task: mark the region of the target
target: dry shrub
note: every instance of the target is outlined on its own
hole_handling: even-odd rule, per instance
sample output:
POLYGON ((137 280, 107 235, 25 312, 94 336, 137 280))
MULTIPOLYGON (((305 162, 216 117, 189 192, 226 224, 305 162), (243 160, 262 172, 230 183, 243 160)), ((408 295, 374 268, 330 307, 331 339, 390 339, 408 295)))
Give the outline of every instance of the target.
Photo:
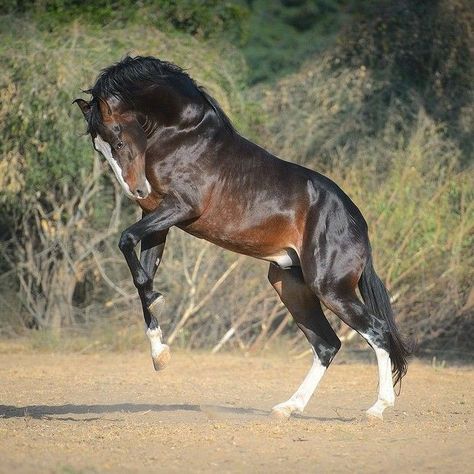
MULTIPOLYGON (((472 186, 473 173, 469 170, 460 171, 458 167, 459 148, 445 136, 443 128, 437 124, 420 109, 416 123, 406 141, 395 144, 385 152, 390 155, 391 166, 383 180, 368 169, 355 163, 349 170, 333 170, 334 176, 343 176, 342 183, 361 207, 369 223, 377 265, 394 297, 400 324, 418 338, 421 349, 430 348, 461 351, 472 350, 472 342, 468 330, 473 328, 472 307, 470 316, 464 309, 472 283, 473 256, 472 251, 472 232, 474 228, 474 208, 472 186)), ((362 146, 360 153, 366 154, 362 146)))

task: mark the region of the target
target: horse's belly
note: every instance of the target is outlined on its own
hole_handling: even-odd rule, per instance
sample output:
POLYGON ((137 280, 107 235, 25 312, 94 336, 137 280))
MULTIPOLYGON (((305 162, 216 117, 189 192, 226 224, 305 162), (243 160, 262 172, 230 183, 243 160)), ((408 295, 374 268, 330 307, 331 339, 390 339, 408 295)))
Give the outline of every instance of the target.
POLYGON ((271 226, 267 228, 266 227, 240 228, 238 226, 212 225, 208 222, 199 220, 194 223, 182 228, 187 232, 197 237, 211 242, 225 249, 274 263, 282 268, 288 268, 292 266, 299 266, 298 246, 298 238, 289 226, 279 226, 279 231, 275 231, 271 226))

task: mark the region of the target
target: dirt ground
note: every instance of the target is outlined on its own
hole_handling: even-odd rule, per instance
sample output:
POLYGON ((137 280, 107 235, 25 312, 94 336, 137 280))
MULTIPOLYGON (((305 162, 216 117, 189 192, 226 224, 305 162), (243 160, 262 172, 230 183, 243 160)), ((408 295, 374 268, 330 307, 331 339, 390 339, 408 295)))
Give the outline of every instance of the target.
POLYGON ((139 353, 79 355, 32 353, 0 353, 0 472, 94 473, 109 472, 263 472, 267 473, 282 472, 398 472, 472 472, 474 440, 472 408, 473 404, 474 370, 467 368, 436 368, 416 362, 411 365, 395 409, 387 409, 384 422, 368 422, 363 412, 374 401, 376 392, 376 365, 351 363, 332 365, 304 414, 286 421, 276 420, 269 416, 271 406, 288 398, 302 380, 310 364, 310 359, 294 360, 280 356, 253 357, 183 353, 175 354, 169 367, 161 373, 154 373, 150 359, 144 350, 139 353))

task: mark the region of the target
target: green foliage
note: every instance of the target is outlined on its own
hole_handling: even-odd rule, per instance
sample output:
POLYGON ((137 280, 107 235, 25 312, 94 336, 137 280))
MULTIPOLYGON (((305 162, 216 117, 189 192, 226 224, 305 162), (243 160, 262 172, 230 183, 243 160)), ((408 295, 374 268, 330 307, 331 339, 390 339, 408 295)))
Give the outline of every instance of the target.
POLYGON ((168 32, 181 31, 201 39, 214 39, 240 45, 249 65, 249 82, 253 83, 276 79, 300 66, 305 59, 326 47, 331 41, 345 19, 344 10, 351 0, 177 0, 142 0, 138 3, 127 0, 9 0, 0 7, 0 14, 7 13, 21 14, 33 19, 39 27, 48 31, 75 20, 97 25, 123 27, 136 23, 144 26, 151 25, 168 32))
MULTIPOLYGON (((388 0, 382 0, 375 2, 360 2, 353 8, 351 21, 340 36, 340 54, 343 63, 368 68, 384 80, 386 84, 381 91, 386 101, 393 97, 403 98, 415 91, 427 112, 436 119, 444 121, 450 133, 456 136, 467 156, 472 153, 474 108, 473 103, 474 51, 472 47, 474 40, 474 13, 471 0, 424 0, 420 1, 402 0, 395 2, 388 0)), ((385 121, 381 116, 381 124, 385 121)))
POLYGON ((225 34, 227 38, 239 41, 244 37, 246 20, 248 13, 248 9, 234 1, 206 0, 142 0, 138 2, 133 2, 129 0, 25 0, 21 1, 9 1, 0 9, 0 13, 14 13, 32 16, 42 28, 50 29, 75 20, 80 19, 84 22, 100 25, 109 25, 124 26, 136 23, 146 26, 154 26, 166 31, 178 30, 200 38, 210 38, 225 34))
POLYGON ((227 40, 235 39, 239 40, 244 37, 246 28, 245 21, 249 13, 247 9, 233 1, 209 0, 167 0, 160 2, 159 7, 161 11, 160 15, 162 20, 163 25, 167 20, 177 29, 202 38, 208 38, 220 35, 225 34, 227 40))
POLYGON ((242 49, 249 66, 249 78, 251 83, 273 81, 295 70, 309 57, 322 50, 330 44, 344 19, 343 9, 349 0, 277 0, 273 1, 263 0, 255 0, 248 3, 251 10, 248 29, 248 37, 242 49))

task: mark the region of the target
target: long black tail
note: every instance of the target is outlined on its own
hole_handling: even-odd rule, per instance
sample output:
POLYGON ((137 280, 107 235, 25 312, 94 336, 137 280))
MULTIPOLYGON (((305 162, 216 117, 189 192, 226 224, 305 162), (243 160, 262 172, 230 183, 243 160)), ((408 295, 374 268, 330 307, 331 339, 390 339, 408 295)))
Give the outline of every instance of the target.
POLYGON ((392 372, 394 386, 398 383, 407 372, 408 360, 413 350, 413 343, 405 339, 400 333, 396 325, 389 295, 384 285, 376 273, 373 266, 372 257, 370 256, 358 284, 360 292, 363 298, 365 303, 373 315, 382 316, 388 324, 389 332, 389 353, 392 364, 392 372))

